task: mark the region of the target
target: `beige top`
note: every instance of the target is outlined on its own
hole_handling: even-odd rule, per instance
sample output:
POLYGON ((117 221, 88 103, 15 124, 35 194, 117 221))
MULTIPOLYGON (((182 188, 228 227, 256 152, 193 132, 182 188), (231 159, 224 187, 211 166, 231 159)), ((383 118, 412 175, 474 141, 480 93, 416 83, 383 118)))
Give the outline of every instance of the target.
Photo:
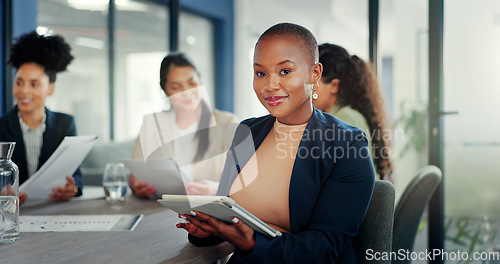
POLYGON ((262 143, 241 171, 233 183, 229 196, 244 208, 277 230, 287 232, 290 230, 289 208, 289 188, 292 171, 296 156, 303 133, 307 124, 297 125, 286 125, 281 123, 276 120, 273 127, 262 143))
POLYGON ((132 158, 139 159, 166 157, 174 158, 178 163, 180 168, 187 177, 195 181, 206 180, 219 181, 225 161, 226 153, 231 143, 235 128, 239 122, 234 114, 225 111, 213 110, 213 117, 210 123, 209 145, 204 157, 200 161, 193 163, 193 153, 184 153, 188 155, 177 155, 186 149, 179 146, 196 149, 198 142, 193 140, 194 134, 186 136, 180 136, 175 130, 175 111, 166 111, 144 116, 139 136, 137 138, 132 153, 132 158))

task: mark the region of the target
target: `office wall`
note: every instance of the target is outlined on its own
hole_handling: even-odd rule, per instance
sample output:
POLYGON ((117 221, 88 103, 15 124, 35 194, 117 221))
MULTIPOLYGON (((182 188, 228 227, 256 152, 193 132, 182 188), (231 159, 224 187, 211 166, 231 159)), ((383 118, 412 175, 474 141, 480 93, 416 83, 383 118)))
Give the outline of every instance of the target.
MULTIPOLYGON (((24 0, 22 1, 10 1, 12 5, 12 12, 11 14, 14 22, 12 24, 12 34, 14 39, 25 33, 36 29, 37 17, 37 0, 24 0)), ((6 46, 6 41, 11 41, 6 39, 7 26, 11 26, 4 20, 6 13, 10 10, 5 10, 6 0, 0 0, 0 23, 2 31, 0 35, 0 109, 0 115, 3 114, 3 110, 7 110, 12 106, 13 102, 11 101, 6 101, 6 97, 10 97, 10 91, 11 87, 5 87, 6 74, 11 74, 7 71, 8 67, 5 62, 9 59, 6 56, 6 50, 9 46, 6 46)))

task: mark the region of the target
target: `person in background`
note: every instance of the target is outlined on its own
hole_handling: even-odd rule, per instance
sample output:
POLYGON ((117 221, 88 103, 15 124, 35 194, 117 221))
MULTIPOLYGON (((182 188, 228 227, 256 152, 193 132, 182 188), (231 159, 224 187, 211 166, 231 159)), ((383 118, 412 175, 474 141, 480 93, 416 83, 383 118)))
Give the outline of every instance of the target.
POLYGON ((374 171, 365 134, 361 130, 351 126, 337 118, 314 108, 312 104, 312 92, 318 88, 323 66, 318 61, 318 51, 316 39, 308 29, 295 24, 283 23, 272 26, 261 35, 256 43, 254 57, 254 90, 259 100, 268 111, 269 115, 245 120, 238 127, 226 160, 217 195, 228 196, 251 213, 283 234, 272 238, 255 231, 236 217, 228 224, 195 210, 195 216, 186 214, 178 216, 188 221, 176 224, 178 228, 183 228, 189 232, 189 242, 199 246, 210 246, 225 240, 233 244, 237 249, 228 263, 360 263, 360 256, 352 244, 352 238, 356 236, 370 202, 374 184, 374 171))
MULTIPOLYGON (((45 107, 45 99, 54 93, 57 73, 64 71, 73 59, 70 47, 60 35, 49 36, 40 35, 34 31, 21 36, 12 47, 9 63, 17 70, 14 79, 13 95, 17 104, 14 108, 0 119, 0 141, 11 141, 16 142, 12 160, 19 168, 20 185, 24 182, 42 166, 61 143, 65 136, 76 136, 76 125, 72 116, 51 111, 45 107)), ((81 196, 83 186, 81 173, 79 169, 71 176, 66 176, 67 183, 63 186, 55 188, 49 197, 53 200, 68 200, 75 196, 81 196)), ((26 193, 19 192, 20 204, 24 203, 28 197, 26 193)))
POLYGON ((323 74, 313 103, 316 108, 331 114, 351 125, 362 129, 366 134, 369 141, 370 151, 372 155, 375 166, 380 179, 388 180, 392 182, 392 163, 390 157, 390 133, 384 104, 378 82, 376 76, 369 65, 364 61, 355 55, 351 55, 342 47, 334 44, 324 43, 319 46, 319 60, 323 67, 323 74))
MULTIPOLYGON (((173 158, 179 165, 185 177, 185 185, 187 194, 206 195, 215 195, 225 159, 225 154, 229 147, 234 129, 229 129, 232 124, 236 125, 238 121, 235 115, 228 112, 211 109, 207 99, 204 95, 205 89, 201 81, 200 75, 191 59, 185 53, 173 52, 165 57, 161 63, 160 72, 160 86, 171 102, 171 110, 152 114, 144 117, 140 132, 133 149, 132 158, 137 159, 143 159, 163 157, 173 158)), ((139 180, 132 174, 128 182, 137 197, 150 198, 155 195, 156 187, 139 180)))

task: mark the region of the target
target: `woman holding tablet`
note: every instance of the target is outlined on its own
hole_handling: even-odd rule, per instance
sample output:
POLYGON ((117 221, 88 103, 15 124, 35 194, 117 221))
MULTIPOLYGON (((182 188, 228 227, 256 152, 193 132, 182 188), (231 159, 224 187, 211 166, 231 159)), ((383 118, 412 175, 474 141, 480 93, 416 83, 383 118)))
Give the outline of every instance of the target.
MULTIPOLYGON (((186 54, 178 52, 172 52, 163 59, 160 69, 160 86, 171 102, 171 110, 152 114, 144 117, 140 133, 133 149, 132 157, 138 159, 173 158, 179 165, 181 170, 185 177, 185 186, 188 194, 205 195, 215 195, 225 159, 225 153, 229 147, 234 129, 229 129, 231 125, 238 123, 236 116, 230 113, 212 109, 209 105, 200 76, 194 64, 186 54)), ((156 187, 142 181, 131 175, 129 183, 136 196, 147 198, 153 197, 156 191, 156 187)))
POLYGON ((189 240, 198 246, 211 245, 224 240, 233 244, 237 249, 230 263, 359 263, 360 256, 353 247, 351 240, 357 233, 369 204, 374 184, 374 170, 364 132, 330 115, 313 108, 312 97, 318 88, 322 73, 322 66, 318 61, 318 49, 316 40, 310 31, 299 25, 284 23, 269 28, 260 37, 255 47, 254 60, 254 89, 258 98, 271 115, 244 120, 238 128, 229 151, 217 194, 228 196, 256 216, 276 229, 282 231, 282 236, 271 238, 256 232, 235 217, 232 224, 227 224, 201 212, 193 212, 197 215, 180 215, 189 222, 176 225, 189 231, 189 240), (248 151, 250 146, 255 146, 256 151, 248 151))

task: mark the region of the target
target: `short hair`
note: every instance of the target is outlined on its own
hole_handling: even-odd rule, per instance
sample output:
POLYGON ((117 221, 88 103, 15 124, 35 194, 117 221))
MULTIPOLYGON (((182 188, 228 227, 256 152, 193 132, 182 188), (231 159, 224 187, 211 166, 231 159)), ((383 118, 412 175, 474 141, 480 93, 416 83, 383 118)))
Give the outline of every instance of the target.
POLYGON ((261 40, 271 37, 277 36, 284 37, 294 37, 299 39, 303 48, 307 55, 311 60, 313 64, 319 62, 319 56, 318 45, 316 39, 312 33, 306 28, 302 26, 296 24, 290 23, 280 23, 271 27, 264 32, 259 38, 256 45, 257 46, 261 40))
POLYGON ((164 91, 165 89, 165 85, 168 80, 167 81, 167 76, 169 72, 169 71, 172 66, 183 67, 187 66, 193 68, 195 72, 199 74, 197 70, 195 65, 189 56, 184 53, 176 51, 170 53, 162 60, 160 68, 160 86, 164 91))
POLYGON ((20 36, 16 43, 12 47, 10 57, 8 63, 17 69, 26 63, 35 63, 43 67, 45 73, 49 76, 49 80, 51 83, 55 82, 57 73, 65 71, 67 67, 74 58, 70 53, 71 49, 69 45, 61 36, 57 35, 50 36, 40 35, 35 31, 33 31, 20 36))

